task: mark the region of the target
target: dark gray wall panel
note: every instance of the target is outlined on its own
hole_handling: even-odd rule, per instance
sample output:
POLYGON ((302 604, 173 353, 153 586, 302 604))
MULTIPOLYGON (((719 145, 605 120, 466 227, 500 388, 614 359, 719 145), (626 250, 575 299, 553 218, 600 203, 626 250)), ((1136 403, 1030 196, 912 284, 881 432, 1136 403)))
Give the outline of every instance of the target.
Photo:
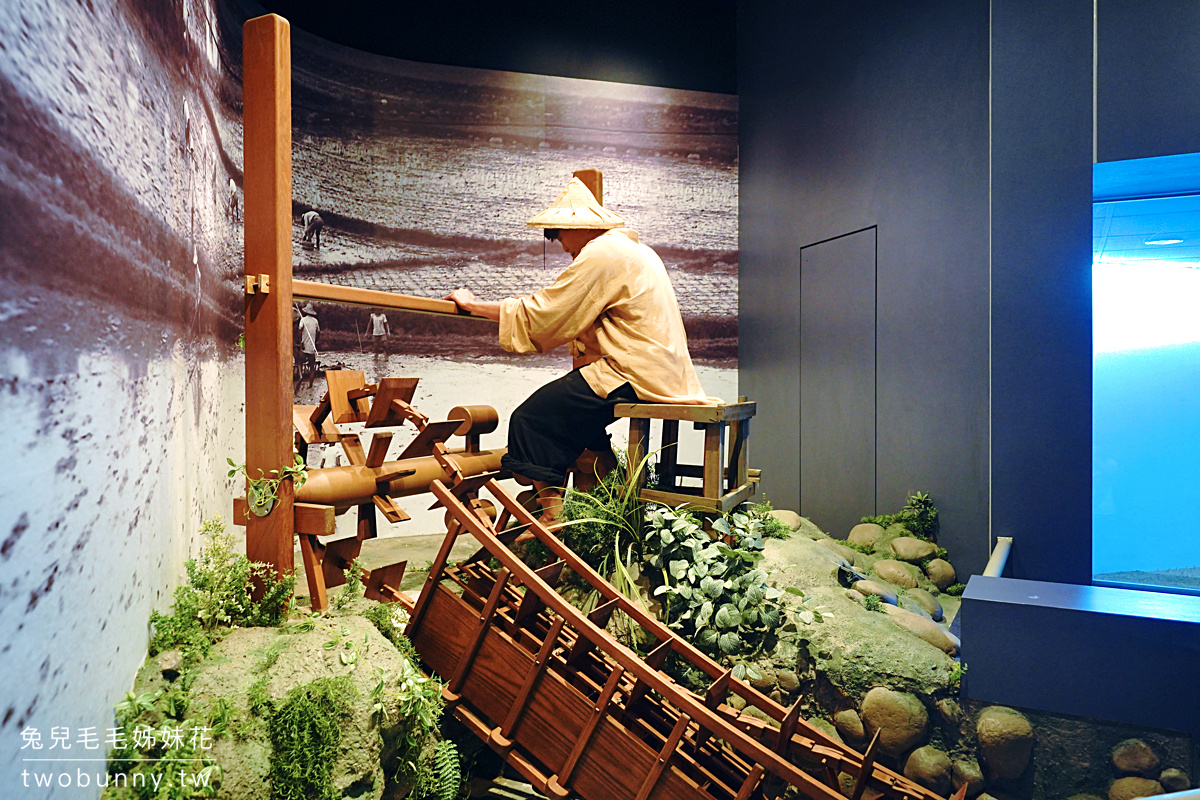
POLYGON ((929 490, 943 512, 943 540, 963 573, 981 570, 987 556, 988 149, 988 2, 945 0, 914 5, 885 2, 778 2, 739 3, 740 257, 740 382, 744 392, 761 403, 755 431, 755 464, 763 468, 766 493, 778 507, 799 501, 797 377, 799 366, 799 245, 874 226, 878 227, 878 510, 897 511, 908 491, 929 490))
POLYGON ((1099 0, 1097 7, 1097 160, 1111 161, 1200 151, 1200 71, 1200 4, 1192 0, 1099 0))
POLYGON ((800 338, 800 468, 801 489, 799 512, 833 535, 845 536, 864 514, 875 514, 876 388, 876 231, 872 228, 801 248, 800 262, 801 333, 800 338))
POLYGON ((1015 537, 1009 570, 1012 577, 1068 583, 1091 583, 1091 260, 1092 0, 997 0, 993 3, 992 242, 992 525, 994 535, 1015 537))

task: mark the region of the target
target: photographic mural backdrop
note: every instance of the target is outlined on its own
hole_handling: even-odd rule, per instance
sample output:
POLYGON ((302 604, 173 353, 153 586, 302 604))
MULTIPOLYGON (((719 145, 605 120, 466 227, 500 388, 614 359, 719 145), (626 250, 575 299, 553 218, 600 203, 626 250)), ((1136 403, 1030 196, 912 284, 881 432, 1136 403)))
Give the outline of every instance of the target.
MULTIPOLYGON (((8 454, 0 468, 0 664, 9 678, 0 694, 0 795, 19 784, 30 754, 21 731, 60 728, 104 732, 144 656, 150 610, 168 606, 202 518, 229 515, 238 482, 225 477, 225 457, 243 460, 243 359, 235 343, 242 326, 241 24, 260 10, 236 0, 129 0, 123 3, 26 0, 0 4, 0 405, 8 454)), ((554 199, 576 168, 603 169, 606 202, 662 256, 674 281, 704 387, 711 396, 737 395, 737 112, 736 97, 402 62, 348 50, 293 30, 294 273, 301 278, 435 297, 464 284, 486 299, 528 293, 552 282, 570 259, 524 222, 554 199), (320 248, 303 246, 300 214, 314 208, 325 219, 320 248)), ((389 336, 372 337, 368 309, 318 304, 320 365, 364 369, 369 380, 396 374, 422 378, 415 404, 433 418, 462 403, 489 403, 500 411, 503 427, 489 441, 501 446, 507 414, 536 387, 570 368, 567 353, 513 357, 497 348, 495 324, 387 312, 389 336)), ((416 516, 389 533, 432 533, 441 515, 416 516)), ((310 400, 325 389, 321 382, 297 388, 297 400, 310 400)), ((331 464, 333 451, 310 457, 331 464)))

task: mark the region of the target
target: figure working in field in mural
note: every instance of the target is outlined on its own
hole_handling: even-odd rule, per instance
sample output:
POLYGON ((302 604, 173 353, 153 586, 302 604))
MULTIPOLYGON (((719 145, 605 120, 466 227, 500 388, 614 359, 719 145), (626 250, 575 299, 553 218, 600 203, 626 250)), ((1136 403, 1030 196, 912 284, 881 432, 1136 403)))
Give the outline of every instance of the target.
POLYGON ((300 378, 300 383, 307 381, 311 386, 316 374, 317 348, 316 343, 320 328, 318 321, 315 315, 315 310, 310 302, 301 309, 302 314, 299 324, 301 357, 300 378))
POLYGON ((387 337, 390 333, 387 317, 383 312, 379 312, 370 314, 370 327, 373 345, 375 352, 381 352, 384 350, 387 337))
POLYGON ((623 402, 702 404, 713 402, 704 394, 692 364, 676 296, 661 260, 618 216, 600 205, 582 181, 574 177, 553 205, 528 221, 529 226, 543 229, 545 238, 558 242, 574 261, 550 286, 526 297, 512 297, 499 301, 481 301, 465 288, 448 295, 463 311, 500 321, 499 344, 510 352, 545 352, 569 342, 574 367, 570 373, 541 387, 515 410, 509 422, 508 447, 502 466, 534 486, 546 524, 559 519, 567 471, 575 464, 578 477, 601 477, 617 465, 606 429, 614 420, 613 406, 623 402))
POLYGON ((315 248, 320 248, 320 238, 323 227, 323 220, 316 211, 311 210, 306 212, 302 215, 303 231, 302 238, 302 242, 312 244, 315 248))

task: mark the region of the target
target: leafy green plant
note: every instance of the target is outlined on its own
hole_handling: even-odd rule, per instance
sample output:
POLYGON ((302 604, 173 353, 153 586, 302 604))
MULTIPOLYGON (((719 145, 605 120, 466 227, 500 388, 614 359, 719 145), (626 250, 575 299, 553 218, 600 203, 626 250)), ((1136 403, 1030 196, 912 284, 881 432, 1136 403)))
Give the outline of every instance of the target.
POLYGON ((774 509, 770 501, 764 497, 762 501, 755 503, 745 503, 737 510, 759 521, 762 526, 762 534, 764 538, 786 540, 794 534, 790 528, 775 517, 772 513, 774 509))
POLYGON ((251 478, 247 473, 245 463, 237 464, 230 458, 226 459, 230 467, 226 477, 233 477, 241 473, 247 480, 247 503, 251 512, 259 516, 265 516, 270 512, 278 498, 278 487, 285 480, 292 479, 297 489, 304 485, 307 478, 305 461, 298 453, 293 452, 293 463, 271 472, 277 477, 269 478, 261 469, 259 478, 251 478))
POLYGON ((866 595, 864 599, 864 607, 869 611, 884 613, 884 604, 881 598, 876 595, 866 595))
POLYGON ((218 626, 274 626, 280 623, 290 608, 295 579, 294 573, 279 578, 268 565, 250 562, 246 556, 233 551, 234 539, 217 516, 203 522, 200 531, 205 540, 198 557, 184 563, 189 581, 175 590, 171 614, 152 612, 151 621, 154 632, 150 645, 150 655, 174 648, 183 648, 187 661, 194 661, 207 655, 209 649, 219 636, 218 626), (263 587, 263 598, 256 603, 251 596, 256 582, 263 587))
POLYGON ((761 524, 749 516, 737 513, 713 522, 714 538, 705 533, 696 518, 687 511, 654 506, 648 510, 646 519, 648 564, 659 571, 660 577, 653 594, 664 598, 666 622, 705 652, 719 659, 757 652, 782 623, 780 600, 785 591, 766 585, 766 573, 754 566, 762 557, 763 546, 761 524))
POLYGON ((961 583, 957 583, 948 587, 941 592, 944 594, 954 596, 961 596, 966 589, 966 585, 961 583))
POLYGON ((956 688, 961 688, 961 680, 963 676, 968 670, 968 665, 964 662, 958 662, 951 669, 949 676, 950 685, 956 688))
POLYGON ((333 600, 332 605, 335 610, 344 610, 349 603, 356 598, 361 596, 363 588, 362 575, 364 568, 359 558, 355 558, 343 573, 346 580, 342 590, 333 600))
POLYGON ((874 523, 886 528, 894 524, 902 524, 912 536, 936 543, 939 530, 938 511, 928 494, 923 492, 917 492, 908 496, 904 509, 894 514, 862 517, 861 521, 865 523, 874 523))

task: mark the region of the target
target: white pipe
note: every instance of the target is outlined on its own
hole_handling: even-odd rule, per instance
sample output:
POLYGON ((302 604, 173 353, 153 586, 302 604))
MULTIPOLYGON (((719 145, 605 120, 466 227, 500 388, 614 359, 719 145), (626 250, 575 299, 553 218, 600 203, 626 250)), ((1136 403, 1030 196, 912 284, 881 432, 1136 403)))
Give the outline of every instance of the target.
POLYGON ((988 563, 982 575, 989 577, 1000 577, 1004 570, 1013 541, 1012 537, 997 537, 996 543, 988 563))

